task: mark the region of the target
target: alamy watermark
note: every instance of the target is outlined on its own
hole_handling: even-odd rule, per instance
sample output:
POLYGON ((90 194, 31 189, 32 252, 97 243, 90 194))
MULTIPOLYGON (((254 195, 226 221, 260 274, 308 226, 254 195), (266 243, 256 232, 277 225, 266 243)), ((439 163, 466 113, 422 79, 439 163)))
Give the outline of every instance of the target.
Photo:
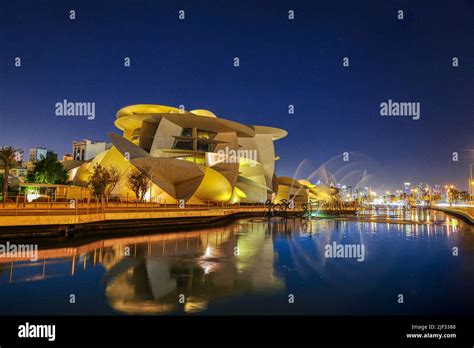
POLYGON ((10 258, 29 259, 32 261, 38 261, 38 244, 14 244, 7 241, 5 244, 0 244, 0 258, 10 258))
POLYGON ((331 244, 325 244, 325 258, 356 258, 358 262, 363 262, 365 259, 365 246, 362 244, 339 244, 335 242, 331 244))
POLYGON ((382 102, 380 105, 380 116, 397 116, 412 117, 413 120, 417 120, 420 119, 421 113, 420 102, 395 102, 390 99, 386 102, 382 102))
POLYGON ((43 325, 31 324, 27 321, 24 325, 19 325, 18 330, 18 338, 46 338, 50 341, 55 341, 56 334, 56 328, 54 324, 48 325, 47 324, 43 325))
POLYGON ((257 150, 241 149, 231 149, 227 148, 216 151, 217 157, 217 161, 221 163, 241 163, 241 159, 244 159, 248 161, 249 166, 254 167, 257 165, 257 150))
POLYGON ((55 112, 56 116, 61 116, 82 117, 87 117, 88 120, 95 120, 95 102, 70 102, 65 99, 61 102, 57 102, 55 105, 55 112))

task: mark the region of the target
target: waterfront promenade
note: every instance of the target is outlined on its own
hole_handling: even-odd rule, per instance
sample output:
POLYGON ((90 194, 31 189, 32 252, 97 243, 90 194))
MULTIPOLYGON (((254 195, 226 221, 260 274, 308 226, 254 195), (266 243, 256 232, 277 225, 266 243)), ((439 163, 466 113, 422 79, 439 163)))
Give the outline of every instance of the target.
POLYGON ((451 206, 437 205, 432 208, 434 209, 455 215, 459 217, 463 218, 471 224, 474 224, 474 207, 469 207, 451 206))
POLYGON ((196 217, 221 217, 241 213, 259 212, 263 214, 266 209, 262 206, 246 206, 244 207, 222 207, 202 208, 198 207, 186 208, 122 208, 120 209, 108 208, 98 211, 81 209, 71 211, 65 209, 45 210, 41 209, 24 211, 23 210, 9 211, 0 211, 0 226, 30 226, 64 224, 79 224, 103 221, 121 220, 142 219, 185 218, 196 217))
POLYGON ((157 225, 179 225, 197 223, 214 222, 235 215, 263 215, 266 207, 262 204, 244 205, 199 205, 183 207, 167 204, 169 205, 145 203, 112 203, 106 204, 98 202, 94 203, 80 203, 72 206, 67 203, 48 203, 20 205, 8 205, 4 208, 0 208, 0 234, 5 235, 10 233, 17 234, 18 229, 44 228, 42 230, 68 230, 86 227, 90 225, 96 228, 127 226, 137 225, 136 226, 153 224, 157 225))
MULTIPOLYGON (((80 202, 72 205, 68 202, 50 202, 17 204, 12 203, 0 208, 0 237, 33 236, 47 235, 52 236, 63 235, 80 230, 86 230, 92 232, 121 229, 132 229, 136 227, 156 227, 173 228, 185 226, 213 224, 228 218, 255 217, 263 217, 269 213, 269 207, 263 203, 247 204, 213 204, 189 205, 181 207, 175 204, 168 204, 125 202, 105 202, 80 202)), ((300 216, 304 209, 301 204, 295 204, 293 208, 287 208, 282 215, 281 210, 278 216, 300 216)), ((333 213, 354 213, 356 209, 347 207, 340 207, 333 213)), ((332 214, 332 210, 327 208, 318 211, 332 214)))

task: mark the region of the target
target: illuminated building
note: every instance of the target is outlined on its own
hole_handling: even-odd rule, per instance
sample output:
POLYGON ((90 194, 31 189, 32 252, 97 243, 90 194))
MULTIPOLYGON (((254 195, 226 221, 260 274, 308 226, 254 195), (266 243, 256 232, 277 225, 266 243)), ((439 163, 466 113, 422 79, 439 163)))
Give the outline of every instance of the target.
POLYGON ((411 191, 411 183, 407 182, 405 182, 404 185, 404 190, 405 194, 410 195, 411 191))
POLYGON ((34 148, 30 149, 29 156, 29 162, 34 163, 35 163, 39 161, 44 158, 51 157, 57 159, 57 155, 52 151, 45 148, 39 147, 34 148))
POLYGON ((35 148, 31 148, 29 152, 29 160, 27 164, 28 171, 32 171, 34 168, 35 163, 43 159, 50 158, 57 160, 57 154, 55 153, 51 150, 41 147, 37 147, 35 148))
POLYGON ((64 155, 63 156, 62 161, 71 161, 73 160, 73 156, 70 154, 66 154, 64 155))
POLYGON ((276 156, 273 142, 286 136, 287 132, 281 129, 262 126, 250 126, 219 118, 210 111, 204 110, 184 111, 180 109, 161 105, 133 105, 121 109, 117 112, 115 126, 123 132, 121 136, 110 132, 111 148, 101 152, 88 162, 68 161, 64 164, 69 171, 71 181, 80 185, 85 185, 95 165, 99 164, 106 167, 114 167, 123 175, 112 194, 116 196, 135 196, 127 185, 127 177, 132 171, 144 171, 152 183, 148 198, 161 202, 172 203, 182 200, 195 204, 209 201, 220 202, 263 202, 278 189, 276 177, 274 171, 276 156))
POLYGON ((73 141, 73 154, 72 156, 74 160, 85 161, 92 159, 100 153, 107 149, 107 143, 102 141, 94 141, 87 139, 80 141, 73 141))
POLYGON ((277 177, 275 173, 275 162, 278 158, 274 148, 274 142, 286 136, 287 132, 282 129, 264 126, 246 125, 220 118, 208 110, 185 111, 174 107, 147 104, 127 106, 117 112, 115 126, 122 131, 121 135, 113 133, 108 134, 112 145, 88 160, 81 149, 80 161, 75 150, 74 160, 62 162, 69 174, 69 179, 75 184, 85 186, 95 166, 113 167, 121 174, 121 178, 111 195, 134 199, 134 194, 127 185, 127 178, 130 173, 139 171, 145 173, 152 185, 145 199, 163 203, 175 203, 182 200, 191 204, 200 204, 208 202, 264 202, 270 198, 275 202, 284 199, 302 202, 312 197, 321 200, 333 201, 338 189, 322 186, 317 186, 307 181, 299 181, 286 177, 277 177))
POLYGON ((15 161, 19 162, 20 164, 22 163, 24 159, 23 154, 24 156, 24 151, 21 149, 19 149, 15 151, 14 156, 15 161))

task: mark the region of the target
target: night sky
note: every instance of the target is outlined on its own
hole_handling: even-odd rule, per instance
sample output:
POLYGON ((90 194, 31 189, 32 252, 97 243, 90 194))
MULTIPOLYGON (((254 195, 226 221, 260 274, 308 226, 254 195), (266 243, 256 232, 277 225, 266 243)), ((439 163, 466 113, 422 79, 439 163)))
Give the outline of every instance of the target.
POLYGON ((0 145, 12 145, 28 151, 29 147, 43 146, 53 149, 60 155, 71 152, 72 141, 87 138, 105 141, 108 131, 120 132, 113 124, 117 110, 128 105, 145 103, 175 106, 184 105, 187 110, 208 109, 220 117, 247 124, 266 125, 287 129, 289 136, 276 142, 277 153, 281 158, 277 163, 277 174, 292 176, 304 160, 296 174, 301 179, 328 161, 327 168, 346 184, 353 184, 365 169, 369 175, 366 183, 377 189, 399 187, 403 182, 439 184, 454 183, 466 189, 470 163, 474 163, 474 58, 474 1, 146 1, 20 1, 0 3, 0 145), (54 105, 63 100, 96 102, 96 119, 56 117, 54 105), (421 103, 421 118, 416 121, 408 117, 380 117, 380 103, 388 100, 421 103), (350 152, 350 163, 342 162, 342 152, 350 152), (179 20, 177 12, 185 9, 186 20, 179 20), (288 10, 295 10, 295 20, 288 20, 288 10), (131 57, 131 67, 124 67, 124 57, 131 57), (452 67, 452 57, 459 57, 459 67, 452 67), (459 152, 459 162, 452 162, 452 152, 459 152), (234 56, 240 58, 240 68, 233 67, 234 56), (69 20, 70 9, 76 10, 76 20, 69 20), (404 20, 397 20, 398 9, 404 10, 404 20), (349 56, 350 67, 343 67, 342 59, 349 56), (295 105, 295 114, 288 114, 289 104, 295 105), (15 57, 21 57, 21 67, 15 67, 15 57))

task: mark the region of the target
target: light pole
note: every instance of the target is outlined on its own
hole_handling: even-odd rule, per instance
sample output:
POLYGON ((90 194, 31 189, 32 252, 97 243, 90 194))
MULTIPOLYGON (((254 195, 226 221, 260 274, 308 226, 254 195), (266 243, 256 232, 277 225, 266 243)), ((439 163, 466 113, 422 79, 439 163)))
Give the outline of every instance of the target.
POLYGON ((473 177, 473 170, 472 170, 474 163, 470 163, 469 168, 470 166, 470 174, 469 185, 470 201, 472 202, 474 200, 473 197, 473 188, 474 184, 473 177))
POLYGON ((152 190, 153 186, 153 175, 151 172, 150 177, 150 201, 152 204, 152 208, 153 206, 152 190))

